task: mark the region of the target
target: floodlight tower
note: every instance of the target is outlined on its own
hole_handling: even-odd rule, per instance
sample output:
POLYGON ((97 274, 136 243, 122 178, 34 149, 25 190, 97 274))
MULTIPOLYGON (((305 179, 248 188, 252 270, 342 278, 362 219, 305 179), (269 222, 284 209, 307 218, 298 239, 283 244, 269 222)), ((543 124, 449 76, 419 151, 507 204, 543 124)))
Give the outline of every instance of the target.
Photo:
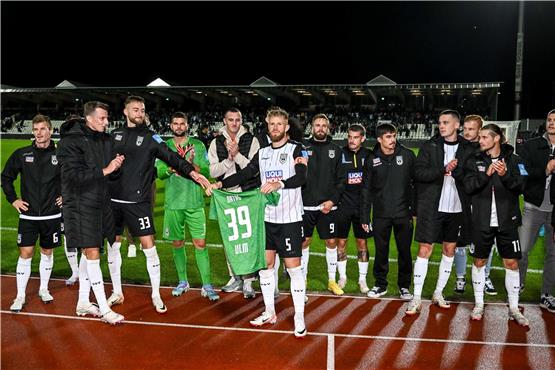
POLYGON ((515 97, 514 116, 514 120, 520 120, 520 109, 522 86, 523 55, 524 33, 523 27, 524 9, 524 1, 519 1, 518 20, 518 27, 517 40, 516 51, 515 86, 515 97))

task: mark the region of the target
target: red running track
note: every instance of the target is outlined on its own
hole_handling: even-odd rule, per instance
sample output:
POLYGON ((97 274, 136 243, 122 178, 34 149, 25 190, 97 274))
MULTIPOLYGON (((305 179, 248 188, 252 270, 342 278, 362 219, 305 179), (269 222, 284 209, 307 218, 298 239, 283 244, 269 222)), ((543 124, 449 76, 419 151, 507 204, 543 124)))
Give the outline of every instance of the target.
MULTIPOLYGON (((142 286, 124 286, 125 305, 113 307, 127 318, 125 324, 113 327, 91 318, 79 318, 74 314, 78 287, 66 287, 61 279, 51 281, 50 290, 55 299, 52 304, 44 305, 37 296, 39 281, 32 277, 27 288, 27 304, 21 313, 10 313, 9 308, 16 292, 14 276, 2 275, 1 280, 1 369, 262 369, 380 369, 399 368, 430 369, 434 368, 465 369, 477 368, 536 369, 555 369, 555 315, 542 310, 536 305, 522 305, 531 324, 528 330, 507 319, 507 307, 502 304, 488 304, 483 322, 471 322, 468 318, 473 305, 467 303, 453 304, 451 310, 442 310, 425 302, 423 310, 418 317, 404 317, 404 302, 394 299, 369 299, 361 297, 335 297, 327 295, 311 295, 306 308, 306 321, 309 334, 302 340, 293 338, 293 302, 288 294, 282 294, 277 302, 278 323, 262 330, 249 327, 248 321, 263 310, 262 296, 246 302, 239 293, 222 294, 222 299, 214 304, 201 296, 198 289, 190 291, 179 297, 171 297, 171 288, 162 288, 162 297, 169 309, 165 315, 158 315, 150 303, 150 288, 142 286)), ((108 283, 105 291, 111 291, 108 283)))

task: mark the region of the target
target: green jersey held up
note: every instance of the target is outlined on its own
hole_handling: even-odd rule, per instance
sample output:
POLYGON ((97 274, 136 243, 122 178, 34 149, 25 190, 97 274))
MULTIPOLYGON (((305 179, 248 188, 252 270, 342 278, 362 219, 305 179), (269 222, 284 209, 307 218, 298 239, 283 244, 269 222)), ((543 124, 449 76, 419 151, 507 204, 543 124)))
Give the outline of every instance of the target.
POLYGON ((248 191, 239 193, 214 190, 210 208, 210 219, 217 219, 218 221, 225 252, 234 274, 239 275, 245 275, 266 268, 265 255, 265 245, 266 241, 264 217, 266 204, 277 205, 280 196, 276 191, 269 194, 262 194, 258 188, 248 191))

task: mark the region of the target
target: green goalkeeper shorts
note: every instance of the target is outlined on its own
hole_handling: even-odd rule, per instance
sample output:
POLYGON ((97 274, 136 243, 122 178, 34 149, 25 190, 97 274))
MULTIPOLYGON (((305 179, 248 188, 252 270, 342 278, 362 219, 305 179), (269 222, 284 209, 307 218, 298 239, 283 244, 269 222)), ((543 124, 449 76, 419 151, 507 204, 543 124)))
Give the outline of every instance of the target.
POLYGON ((175 210, 166 210, 164 217, 163 238, 166 240, 185 240, 185 226, 187 226, 192 239, 205 239, 206 235, 206 220, 204 208, 195 208, 197 209, 175 210))

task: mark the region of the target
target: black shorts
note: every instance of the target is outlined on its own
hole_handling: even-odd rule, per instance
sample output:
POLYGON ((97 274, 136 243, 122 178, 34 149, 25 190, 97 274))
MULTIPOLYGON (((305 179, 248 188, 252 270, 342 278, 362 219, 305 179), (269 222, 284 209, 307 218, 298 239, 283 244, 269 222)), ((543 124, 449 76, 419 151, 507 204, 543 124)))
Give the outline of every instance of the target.
POLYGON ((336 237, 336 232, 335 215, 337 210, 330 211, 328 214, 325 214, 320 211, 306 211, 305 209, 303 217, 303 225, 304 229, 305 237, 312 237, 315 226, 319 235, 320 239, 324 240, 331 239, 336 237))
POLYGON ((150 202, 132 203, 123 203, 111 201, 114 218, 116 235, 122 235, 125 226, 127 226, 132 236, 137 237, 155 234, 155 229, 152 208, 150 202))
POLYGON ((505 259, 521 259, 522 256, 520 244, 518 230, 517 228, 505 230, 506 231, 501 232, 498 227, 490 227, 489 230, 473 230, 473 245, 470 246, 470 252, 473 257, 481 259, 487 259, 489 256, 493 245, 496 244, 500 256, 505 259))
POLYGON ((368 233, 364 231, 360 222, 360 210, 356 208, 342 207, 340 206, 335 212, 335 220, 336 230, 335 237, 341 239, 347 239, 348 237, 351 226, 352 224, 355 238, 360 239, 367 239, 372 237, 372 232, 368 233))
POLYGON ((276 250, 280 257, 284 258, 301 257, 302 253, 302 243, 304 238, 303 231, 303 226, 301 220, 299 222, 280 224, 265 222, 266 234, 266 250, 276 250))
POLYGON ((421 240, 417 239, 418 242, 423 243, 434 244, 432 243, 442 244, 443 242, 456 243, 460 235, 463 222, 463 213, 450 213, 438 212, 435 225, 433 232, 427 234, 428 236, 435 235, 428 240, 421 240))
POLYGON ((51 249, 61 245, 61 225, 62 217, 44 220, 32 220, 20 218, 18 228, 17 245, 20 247, 35 246, 37 240, 40 236, 39 245, 45 249, 51 249))

